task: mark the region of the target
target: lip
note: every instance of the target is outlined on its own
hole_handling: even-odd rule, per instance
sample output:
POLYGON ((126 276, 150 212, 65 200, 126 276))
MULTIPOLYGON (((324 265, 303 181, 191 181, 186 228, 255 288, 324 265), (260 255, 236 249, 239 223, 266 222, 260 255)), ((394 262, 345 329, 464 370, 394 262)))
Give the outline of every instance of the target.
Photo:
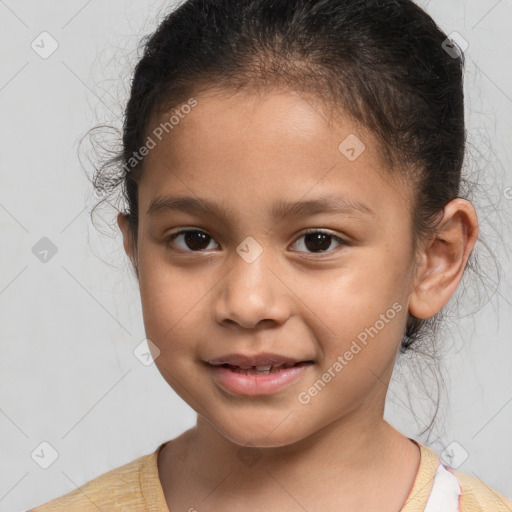
POLYGON ((227 391, 238 395, 253 396, 274 394, 290 386, 304 375, 314 363, 312 360, 303 360, 277 354, 262 353, 251 356, 240 354, 230 354, 205 362, 215 382, 222 388, 227 391), (284 365, 283 364, 292 366, 283 368, 273 373, 265 374, 252 373, 254 366, 284 365), (226 368, 226 364, 232 366, 226 368), (247 369, 251 373, 246 373, 247 369))
POLYGON ((238 353, 232 353, 213 359, 207 361, 208 364, 215 366, 224 364, 228 364, 233 366, 237 366, 241 368, 249 368, 255 366, 257 366, 291 364, 308 361, 313 362, 309 359, 299 359, 283 355, 272 353, 261 353, 249 355, 238 353))

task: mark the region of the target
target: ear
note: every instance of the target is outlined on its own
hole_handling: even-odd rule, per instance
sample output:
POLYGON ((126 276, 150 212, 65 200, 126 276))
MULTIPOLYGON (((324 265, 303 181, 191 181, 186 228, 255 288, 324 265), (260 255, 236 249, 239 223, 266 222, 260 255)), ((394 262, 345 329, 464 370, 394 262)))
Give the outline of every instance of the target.
POLYGON ((128 219, 126 215, 120 212, 117 217, 117 222, 121 232, 123 236, 123 244, 126 255, 127 254, 131 261, 138 280, 139 277, 138 270, 138 265, 136 251, 136 247, 134 242, 132 230, 129 223, 128 219))
POLYGON ((476 213, 471 203, 463 199, 457 198, 446 205, 443 217, 435 234, 426 243, 420 254, 420 262, 416 269, 415 284, 409 298, 409 313, 418 319, 427 319, 432 317, 440 311, 449 300, 455 291, 463 275, 467 262, 476 242, 478 235, 478 222, 476 213))

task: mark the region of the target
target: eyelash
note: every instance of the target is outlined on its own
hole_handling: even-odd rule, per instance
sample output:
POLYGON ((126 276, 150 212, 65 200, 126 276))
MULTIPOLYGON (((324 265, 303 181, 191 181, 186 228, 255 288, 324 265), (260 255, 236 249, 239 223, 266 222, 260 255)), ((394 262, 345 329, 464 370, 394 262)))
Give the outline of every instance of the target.
MULTIPOLYGON (((166 238, 165 243, 166 247, 175 252, 196 253, 204 252, 206 250, 192 250, 176 249, 172 247, 174 244, 174 240, 180 235, 192 232, 197 233, 203 233, 208 236, 210 236, 205 231, 197 229, 183 229, 173 234, 166 238)), ((324 234, 332 238, 342 246, 349 246, 350 243, 331 233, 331 232, 318 229, 311 229, 304 232, 296 239, 295 244, 300 239, 309 234, 318 233, 324 234)), ((306 251, 307 254, 311 254, 319 256, 331 253, 335 250, 325 250, 317 253, 306 251)), ((305 252, 305 251, 295 251, 298 252, 305 252)), ((210 240, 214 240, 211 236, 210 240)))

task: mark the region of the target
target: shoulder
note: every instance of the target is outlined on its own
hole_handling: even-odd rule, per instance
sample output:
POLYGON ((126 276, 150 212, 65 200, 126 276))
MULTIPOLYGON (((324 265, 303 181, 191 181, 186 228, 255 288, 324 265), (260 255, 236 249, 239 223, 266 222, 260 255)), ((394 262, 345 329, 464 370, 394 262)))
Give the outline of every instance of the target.
POLYGON ((148 454, 98 476, 68 493, 42 505, 31 509, 27 512, 59 512, 70 511, 89 512, 101 510, 105 512, 114 511, 125 511, 138 509, 143 510, 145 505, 143 490, 141 486, 141 470, 155 454, 148 454))
POLYGON ((470 475, 447 468, 456 478, 461 490, 461 494, 459 498, 461 512, 512 512, 512 503, 506 498, 498 492, 490 487, 484 481, 470 475))
POLYGON ((401 512, 413 512, 426 511, 431 512, 441 510, 445 512, 453 511, 462 512, 512 512, 512 503, 504 496, 490 487, 483 481, 476 477, 457 471, 443 463, 437 454, 431 449, 413 440, 420 447, 421 453, 420 467, 409 498, 401 512))

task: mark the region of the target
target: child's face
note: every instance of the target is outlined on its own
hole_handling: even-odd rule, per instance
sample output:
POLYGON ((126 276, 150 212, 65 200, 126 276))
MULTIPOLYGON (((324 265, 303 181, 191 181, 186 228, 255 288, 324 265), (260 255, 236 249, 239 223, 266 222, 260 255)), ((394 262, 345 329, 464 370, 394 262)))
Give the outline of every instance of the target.
MULTIPOLYGON (((196 96, 198 104, 166 134, 148 154, 139 190, 138 271, 146 335, 161 350, 155 362, 163 377, 181 397, 229 439, 241 445, 282 446, 301 440, 334 422, 348 420, 366 426, 382 418, 386 390, 405 326, 414 267, 411 234, 410 191, 383 171, 373 138, 347 117, 330 126, 318 107, 291 92, 273 93, 263 98, 255 95, 196 96), (214 370, 206 361, 237 353, 251 356, 269 352, 303 361, 312 361, 284 386, 273 390, 261 383, 274 377, 234 375, 229 369, 226 382, 218 379, 222 370, 214 370), (283 218, 272 215, 276 204, 319 200, 321 208, 327 195, 365 204, 372 212, 349 210, 291 213, 283 218), (146 213, 153 200, 171 196, 215 203, 219 214, 163 208, 152 214, 146 213), (357 158, 360 149, 350 139, 340 151, 339 145, 353 133, 367 146, 357 158), (192 231, 169 241, 170 235, 184 229, 204 231, 204 238, 192 231), (332 237, 306 236, 305 229, 328 231, 332 237), (349 243, 341 245, 336 236, 349 243)), ((170 113, 151 125, 151 129, 170 118, 170 113)))

